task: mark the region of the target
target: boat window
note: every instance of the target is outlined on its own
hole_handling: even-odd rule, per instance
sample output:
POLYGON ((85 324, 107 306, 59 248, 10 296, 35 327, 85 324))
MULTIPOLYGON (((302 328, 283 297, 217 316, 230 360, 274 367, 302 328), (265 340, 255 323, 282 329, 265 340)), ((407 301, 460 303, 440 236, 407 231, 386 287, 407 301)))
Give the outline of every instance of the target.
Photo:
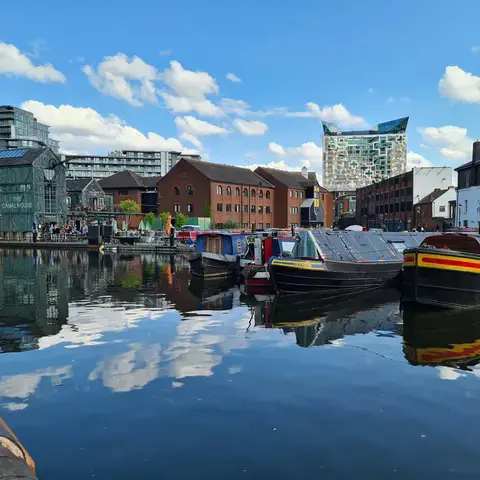
POLYGON ((464 235, 439 235, 437 236, 429 236, 422 242, 421 247, 427 247, 475 254, 480 254, 480 245, 476 237, 464 235))
POLYGON ((392 242, 392 245, 399 253, 400 251, 402 254, 406 247, 404 242, 392 242))
POLYGON ((283 240, 278 243, 280 243, 281 251, 284 252, 293 252, 296 242, 293 240, 289 241, 283 240))
POLYGON ((319 258, 316 246, 314 242, 308 233, 309 232, 298 232, 292 254, 296 258, 310 258, 317 259, 319 258))
POLYGON ((221 245, 221 240, 220 238, 216 238, 215 241, 215 252, 217 253, 221 253, 222 250, 221 245))
POLYGON ((206 252, 211 253, 222 253, 222 241, 221 237, 208 237, 207 239, 206 248, 206 252))

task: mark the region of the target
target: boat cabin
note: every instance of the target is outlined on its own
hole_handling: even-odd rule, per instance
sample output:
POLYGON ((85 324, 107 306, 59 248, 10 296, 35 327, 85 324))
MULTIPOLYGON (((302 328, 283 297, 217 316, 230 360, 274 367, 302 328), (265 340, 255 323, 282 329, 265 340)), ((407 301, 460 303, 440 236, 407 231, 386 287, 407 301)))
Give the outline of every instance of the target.
POLYGON ((201 233, 197 235, 195 247, 195 253, 213 253, 225 255, 238 255, 243 256, 246 250, 246 235, 244 234, 231 233, 227 232, 210 232, 206 233, 201 233))
POLYGON ((448 234, 433 236, 429 236, 423 240, 419 248, 431 248, 441 250, 447 250, 480 255, 480 236, 471 234, 458 233, 456 234, 448 234))

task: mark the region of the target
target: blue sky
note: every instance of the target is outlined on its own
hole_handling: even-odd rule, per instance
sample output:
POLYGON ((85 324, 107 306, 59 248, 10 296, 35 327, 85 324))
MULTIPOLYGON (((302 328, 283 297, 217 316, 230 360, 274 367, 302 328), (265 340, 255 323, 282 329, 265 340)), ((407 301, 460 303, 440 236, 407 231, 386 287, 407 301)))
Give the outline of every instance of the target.
POLYGON ((0 35, 0 102, 32 109, 39 120, 51 125, 53 134, 66 152, 104 152, 118 148, 177 148, 199 150, 209 161, 239 165, 272 164, 287 168, 298 168, 304 164, 321 172, 322 119, 338 122, 350 130, 404 116, 409 116, 408 145, 410 163, 458 166, 469 159, 472 140, 480 136, 480 37, 477 26, 480 10, 479 0, 463 0, 454 4, 447 0, 386 2, 377 0, 332 2, 316 1, 255 1, 229 2, 218 0, 167 2, 145 0, 137 3, 101 0, 77 2, 0 0, 2 24, 0 35))

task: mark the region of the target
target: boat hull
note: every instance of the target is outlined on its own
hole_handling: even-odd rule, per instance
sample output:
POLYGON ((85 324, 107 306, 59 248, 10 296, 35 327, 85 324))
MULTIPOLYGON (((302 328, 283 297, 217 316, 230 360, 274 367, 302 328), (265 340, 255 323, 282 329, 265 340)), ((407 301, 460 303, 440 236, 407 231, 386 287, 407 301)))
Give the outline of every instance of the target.
POLYGON ((480 255, 470 254, 455 251, 426 248, 406 249, 404 255, 404 262, 402 278, 402 298, 405 303, 414 303, 449 308, 472 308, 480 306, 480 255))
POLYGON ((275 258, 269 264, 269 271, 277 293, 288 294, 293 294, 314 292, 318 295, 329 297, 333 295, 341 295, 352 292, 380 287, 393 280, 399 275, 402 265, 402 261, 376 262, 353 262, 331 261, 322 262, 318 261, 290 260, 275 258))
POLYGON ((190 266, 192 275, 207 278, 218 278, 233 277, 239 274, 240 265, 238 256, 232 255, 226 255, 202 252, 194 255, 189 259, 190 266))

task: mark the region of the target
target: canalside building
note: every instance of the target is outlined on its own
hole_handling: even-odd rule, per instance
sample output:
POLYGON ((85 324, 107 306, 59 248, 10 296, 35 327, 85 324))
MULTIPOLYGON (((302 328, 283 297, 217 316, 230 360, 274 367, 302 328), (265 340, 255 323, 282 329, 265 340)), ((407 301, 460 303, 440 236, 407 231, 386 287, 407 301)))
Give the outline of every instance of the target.
POLYGON ((358 224, 371 228, 385 228, 390 231, 397 231, 425 226, 419 224, 420 220, 418 204, 437 189, 442 190, 448 190, 452 185, 452 167, 427 167, 425 168, 414 168, 410 171, 356 190, 356 219, 358 224))
POLYGON ((179 211, 189 217, 204 217, 211 218, 212 227, 219 228, 226 225, 250 229, 253 224, 258 229, 270 228, 276 226, 274 222, 274 211, 275 189, 273 184, 250 169, 183 158, 165 176, 161 178, 157 185, 158 197, 158 212, 170 212, 174 217, 179 211))
POLYGON ((279 228, 292 227, 333 227, 333 195, 320 185, 315 172, 309 172, 305 166, 300 173, 263 167, 258 167, 254 172, 266 179, 275 186, 274 221, 274 225, 279 228))

